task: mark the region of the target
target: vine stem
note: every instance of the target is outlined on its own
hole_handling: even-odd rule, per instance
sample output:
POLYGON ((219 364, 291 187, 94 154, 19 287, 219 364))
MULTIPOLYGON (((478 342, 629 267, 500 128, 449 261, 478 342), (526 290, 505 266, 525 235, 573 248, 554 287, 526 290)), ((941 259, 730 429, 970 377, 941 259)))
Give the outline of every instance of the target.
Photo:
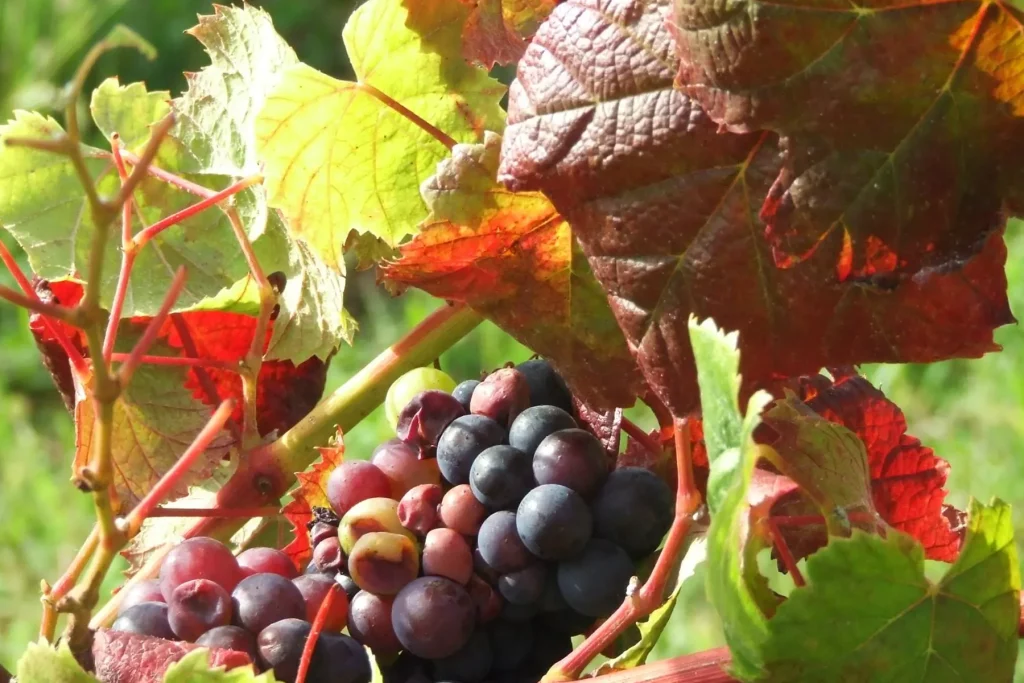
POLYGON ((127 386, 146 353, 155 342, 173 306, 184 287, 187 276, 186 266, 180 266, 172 281, 170 286, 158 311, 149 322, 142 336, 136 344, 127 358, 120 366, 117 373, 117 377, 121 386, 127 386))
POLYGON ((731 656, 727 647, 719 647, 714 649, 656 662, 632 669, 605 674, 599 677, 600 683, 735 683, 739 680, 726 673, 726 667, 731 663, 731 656))
POLYGON ((637 425, 627 418, 622 416, 621 423, 621 429, 630 437, 641 445, 654 456, 659 456, 663 451, 662 447, 637 425))
POLYGON ((54 319, 70 323, 73 317, 68 309, 56 304, 43 302, 40 298, 26 295, 0 284, 0 297, 12 303, 35 313, 54 319))
MULTIPOLYGON (((217 511, 197 521, 182 535, 186 538, 206 535, 226 540, 244 524, 245 518, 230 517, 225 512, 237 508, 261 507, 276 504, 295 480, 294 472, 305 470, 317 456, 316 445, 326 443, 337 427, 348 432, 382 402, 391 383, 407 371, 430 363, 480 324, 482 317, 467 306, 445 304, 428 316, 396 343, 383 351, 365 367, 317 405, 310 413, 275 442, 252 451, 229 481, 217 494, 215 506, 217 511)), ((127 583, 126 588, 157 575, 162 560, 173 544, 167 544, 155 552, 127 583)), ((89 625, 95 629, 109 624, 115 618, 123 590, 96 612, 89 625)))
POLYGON ((198 517, 221 518, 237 518, 250 519, 260 517, 272 517, 281 515, 279 507, 271 507, 239 508, 211 508, 159 507, 152 510, 148 516, 152 518, 175 518, 198 517))
MULTIPOLYGON (((113 351, 130 279, 134 265, 137 249, 132 237, 132 222, 133 198, 128 196, 122 206, 122 236, 121 240, 122 260, 103 345, 103 356, 109 364, 113 351)), ((129 175, 120 151, 121 144, 119 134, 113 133, 111 143, 111 151, 122 185, 127 182, 129 175)))
POLYGON ((239 180, 226 188, 207 197, 156 222, 140 231, 132 240, 139 249, 163 231, 189 218, 247 188, 262 181, 262 176, 256 175, 239 180))
POLYGON ((542 683, 550 683, 575 680, 580 677, 588 664, 630 626, 653 611, 662 604, 668 580, 684 547, 694 513, 700 505, 701 497, 696 488, 692 467, 691 436, 688 418, 676 418, 674 422, 676 460, 678 476, 674 518, 663 547, 647 580, 638 590, 628 590, 626 598, 616 611, 586 638, 580 646, 551 668, 542 679, 542 683))
MULTIPOLYGON (((139 362, 143 364, 174 367, 209 368, 238 373, 239 368, 239 362, 223 361, 215 359, 210 359, 186 357, 143 355, 139 357, 139 362)), ((127 353, 111 353, 110 360, 118 362, 125 362, 131 355, 127 353)))
POLYGON ((333 582, 318 610, 306 642, 304 646, 295 680, 295 683, 305 683, 306 678, 312 658, 319 636, 323 629, 328 615, 333 607, 334 602, 340 590, 340 586, 333 582))

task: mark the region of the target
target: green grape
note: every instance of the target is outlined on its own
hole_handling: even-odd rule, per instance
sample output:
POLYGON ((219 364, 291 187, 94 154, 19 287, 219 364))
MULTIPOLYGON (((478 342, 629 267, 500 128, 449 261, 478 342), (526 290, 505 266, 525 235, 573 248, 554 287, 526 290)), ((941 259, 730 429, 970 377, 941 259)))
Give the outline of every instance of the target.
POLYGON ((388 391, 385 402, 385 411, 388 422, 393 429, 397 426, 399 415, 404 407, 419 393, 430 390, 437 390, 449 393, 455 389, 456 383, 450 376, 442 371, 432 367, 422 367, 411 370, 397 379, 391 386, 388 391))

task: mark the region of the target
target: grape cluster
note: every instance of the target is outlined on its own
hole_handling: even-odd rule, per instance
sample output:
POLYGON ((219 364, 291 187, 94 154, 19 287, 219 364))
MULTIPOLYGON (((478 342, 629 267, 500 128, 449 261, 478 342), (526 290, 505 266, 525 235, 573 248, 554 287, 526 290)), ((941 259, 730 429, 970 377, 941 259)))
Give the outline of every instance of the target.
POLYGON ((332 535, 330 520, 312 526, 314 557, 336 557, 338 545, 345 560, 338 565, 315 560, 316 570, 353 584, 347 625, 349 634, 375 652, 386 683, 535 681, 572 649, 571 637, 589 631, 621 603, 638 561, 655 550, 672 522, 674 499, 667 485, 650 471, 637 468, 612 469, 601 441, 578 425, 568 389, 546 361, 534 360, 459 384, 437 369, 423 368, 401 377, 390 390, 386 407, 397 436, 379 446, 368 461, 346 461, 332 472, 325 488, 339 527, 332 535))
POLYGON ((437 369, 421 368, 401 377, 390 389, 384 406, 397 435, 376 448, 368 461, 349 459, 330 472, 324 489, 331 509, 316 508, 308 529, 313 558, 301 577, 287 555, 269 548, 252 548, 235 557, 224 545, 202 537, 177 546, 164 561, 159 582, 140 582, 125 599, 113 628, 243 651, 285 683, 293 682, 311 624, 332 585, 343 587, 319 638, 307 682, 368 683, 371 674, 363 645, 375 654, 386 683, 533 683, 572 649, 571 637, 588 632, 622 602, 637 563, 655 550, 672 522, 674 498, 666 483, 645 468, 613 468, 599 439, 578 426, 568 388, 545 360, 533 360, 459 384, 437 369))
MULTIPOLYGON (((112 630, 196 643, 203 646, 244 652, 263 670, 272 670, 279 681, 291 683, 297 675, 300 659, 311 632, 311 625, 335 581, 324 573, 300 574, 288 555, 273 548, 253 547, 236 556, 225 546, 212 538, 198 537, 184 541, 169 552, 162 565, 159 578, 138 582, 123 597, 112 630)), ((346 627, 349 608, 347 592, 338 591, 314 648, 306 678, 307 683, 370 683, 371 669, 367 653, 357 640, 340 632, 346 627)))

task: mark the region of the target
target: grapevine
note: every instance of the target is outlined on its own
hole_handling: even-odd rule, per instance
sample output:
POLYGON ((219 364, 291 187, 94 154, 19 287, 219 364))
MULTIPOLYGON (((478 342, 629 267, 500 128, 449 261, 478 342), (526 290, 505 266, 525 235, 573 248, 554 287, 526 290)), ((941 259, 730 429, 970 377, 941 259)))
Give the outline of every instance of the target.
POLYGON ((0 242, 0 257, 18 289, 0 286, 0 299, 30 311, 30 330, 76 425, 70 481, 93 502, 96 524, 63 574, 41 583, 40 633, 17 664, 16 681, 312 683, 543 681, 869 681, 897 670, 906 679, 1012 681, 1024 619, 1010 505, 998 499, 959 510, 945 501, 948 464, 909 433, 902 411, 857 371, 859 364, 925 362, 997 352, 993 330, 1013 321, 1006 294, 1004 229, 1021 210, 1021 63, 1024 13, 1000 2, 886 3, 869 9, 747 0, 724 9, 709 0, 365 1, 342 31, 355 79, 340 80, 304 64, 262 8, 216 6, 191 31, 210 59, 177 96, 108 78, 90 94, 88 110, 103 148, 85 143, 80 101, 103 53, 124 48, 155 58, 146 39, 120 25, 88 52, 66 89, 63 121, 20 110, 0 130, 0 223, 26 254, 32 273, 0 242), (437 309, 326 396, 327 365, 359 336, 344 303, 347 260, 377 267, 378 282, 396 296, 413 286, 438 298, 437 309), (728 647, 647 664, 686 584, 700 565, 728 647), (532 359, 453 378, 437 359, 487 319, 532 350, 532 359), (350 453, 345 438, 380 405, 395 435, 371 453, 350 453), (131 564, 123 585, 109 597, 100 588, 119 553, 131 564), (793 587, 770 586, 756 559, 764 550, 793 587), (658 425, 651 432, 622 413, 634 405, 648 407, 658 425), (911 39, 894 38, 893 14, 915 15, 911 39), (284 520, 291 537, 270 541, 266 529, 284 520), (515 67, 510 86, 494 78, 494 66, 515 67))

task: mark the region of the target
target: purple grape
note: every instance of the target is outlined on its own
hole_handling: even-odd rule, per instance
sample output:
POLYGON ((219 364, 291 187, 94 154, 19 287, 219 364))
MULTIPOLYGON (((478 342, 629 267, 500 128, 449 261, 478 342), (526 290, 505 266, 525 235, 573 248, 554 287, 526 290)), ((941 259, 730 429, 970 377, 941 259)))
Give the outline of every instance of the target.
POLYGON ((559 587, 565 600, 574 611, 593 617, 603 617, 612 613, 623 602, 627 586, 634 573, 633 562, 625 550, 605 539, 591 539, 582 554, 575 558, 560 563, 557 570, 559 587))
POLYGON ((433 660, 434 681, 457 681, 461 683, 481 683, 487 676, 491 669, 493 658, 490 639, 483 631, 475 631, 468 643, 454 654, 444 658, 433 660))
POLYGON ((496 421, 481 415, 465 415, 454 420, 445 430, 439 440, 436 453, 438 466, 446 481, 454 485, 467 484, 473 462, 480 453, 490 447, 502 444, 506 438, 506 430, 496 421))
POLYGON ((311 624, 299 618, 287 618, 268 625, 258 633, 257 642, 259 661, 263 670, 272 670, 275 678, 282 683, 294 683, 304 647, 311 631, 311 624))
POLYGON ((254 662, 258 661, 258 652, 255 635, 241 627, 232 625, 214 627, 195 640, 195 644, 206 647, 226 649, 247 653, 254 662))
POLYGON ((564 429, 555 432, 544 438, 537 447, 532 462, 532 471, 538 484, 558 484, 568 487, 588 499, 597 492, 608 473, 607 457, 603 445, 593 434, 581 429, 564 429))
POLYGON ((489 568, 501 574, 521 570, 535 560, 518 534, 516 514, 509 511, 499 511, 489 516, 484 522, 477 537, 477 542, 480 556, 489 568))
POLYGON ((500 445, 488 448, 478 455, 472 465, 470 473, 470 485, 475 497, 488 508, 496 510, 505 509, 514 509, 526 494, 535 485, 530 456, 511 446, 500 445))
POLYGON ((509 444, 519 449, 533 457, 537 448, 546 437, 560 430, 577 428, 577 424, 571 415, 560 408, 550 405, 533 405, 518 416, 509 429, 509 444))
POLYGON ((262 573, 274 573, 293 580, 298 574, 295 564, 288 555, 278 549, 266 547, 254 547, 241 552, 237 557, 238 564, 246 575, 262 573))
POLYGON ((325 573, 337 572, 343 569, 346 564, 346 557, 341 545, 340 538, 336 535, 324 539, 314 548, 312 563, 317 567, 318 571, 325 573))
POLYGON ((159 579, 148 579, 139 582, 125 589, 118 610, 118 615, 137 604, 144 602, 166 602, 161 590, 159 579))
POLYGON ((401 650, 402 646, 395 633, 392 621, 392 606, 394 602, 394 596, 380 596, 361 590, 351 600, 347 622, 349 633, 360 642, 371 649, 378 658, 386 658, 392 656, 401 650))
POLYGON ((524 663, 533 648, 534 642, 532 626, 525 622, 511 622, 504 620, 499 620, 488 626, 488 634, 492 645, 493 659, 492 670, 497 673, 506 673, 513 672, 524 663))
POLYGON ((465 414, 465 410, 459 402, 449 394, 438 390, 428 390, 415 396, 399 415, 396 431, 398 438, 415 448, 421 458, 429 458, 433 457, 441 435, 453 420, 465 414))
POLYGON ((372 671, 368 656, 362 646, 352 638, 346 635, 330 633, 321 633, 318 638, 306 680, 307 683, 371 683, 372 671))
POLYGON ((383 443, 374 450, 370 460, 388 477, 391 484, 391 497, 398 501, 415 486, 427 484, 441 484, 441 477, 437 461, 432 458, 421 460, 416 449, 399 439, 395 438, 383 443))
POLYGON ((544 484, 533 489, 522 500, 515 515, 518 534, 526 548, 537 557, 546 560, 564 560, 578 555, 591 537, 592 521, 590 510, 581 496, 567 487, 555 484, 544 484))
POLYGON ((172 640, 176 640, 177 638, 170 626, 168 618, 168 605, 158 602, 141 602, 127 609, 111 624, 111 630, 150 636, 172 640))
POLYGON ((473 393, 476 388, 481 382, 478 380, 465 380, 456 386, 451 395, 462 405, 466 412, 470 412, 470 406, 473 393))
POLYGON ((665 482, 649 470, 638 467, 619 468, 611 473, 593 502, 594 528, 595 536, 607 539, 624 549, 633 558, 642 558, 655 551, 671 525, 674 517, 674 494, 665 482))
POLYGON ((310 541, 311 547, 315 548, 322 541, 333 536, 336 537, 338 534, 338 526, 329 524, 324 522, 318 522, 310 529, 310 541))
POLYGON ((169 603, 168 620, 173 631, 181 639, 192 642, 206 632, 215 627, 228 625, 231 620, 232 608, 230 596, 224 589, 214 582, 202 578, 181 584, 174 592, 169 603))
POLYGON ((231 594, 235 622, 255 633, 261 633, 266 627, 279 621, 291 618, 302 619, 306 617, 306 603, 300 590, 293 582, 275 574, 264 573, 250 576, 241 581, 231 594))
POLYGON ((546 566, 539 561, 521 570, 500 576, 497 583, 499 592, 507 602, 518 605, 528 605, 536 603, 540 600, 544 592, 548 574, 546 566))
POLYGON ((476 608, 469 594, 463 587, 448 579, 440 577, 424 577, 415 580, 403 588, 396 597, 392 609, 392 622, 396 635, 404 648, 418 656, 430 659, 437 659, 453 655, 470 640, 476 621, 476 608))

